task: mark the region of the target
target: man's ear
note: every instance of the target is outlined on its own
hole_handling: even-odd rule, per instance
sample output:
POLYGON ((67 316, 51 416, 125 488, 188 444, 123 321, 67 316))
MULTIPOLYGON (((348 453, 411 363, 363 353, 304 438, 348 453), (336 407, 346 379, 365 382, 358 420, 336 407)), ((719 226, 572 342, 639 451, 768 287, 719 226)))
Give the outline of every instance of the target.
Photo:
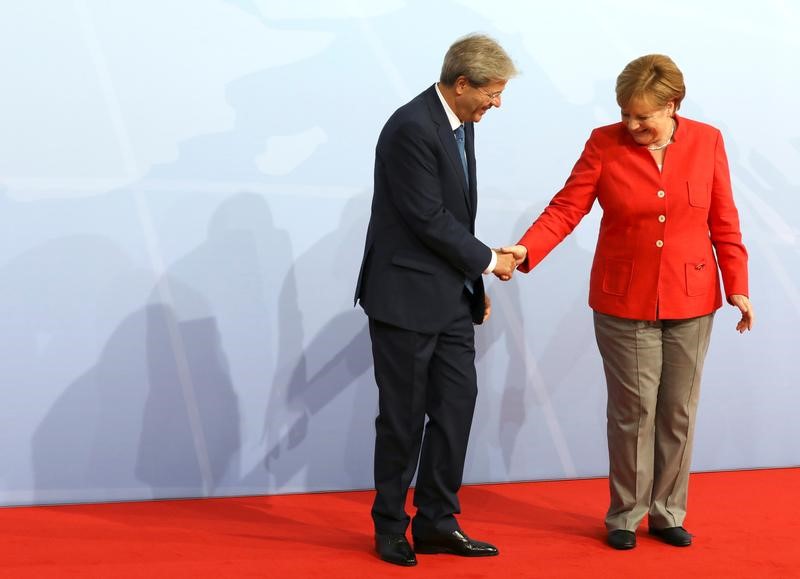
POLYGON ((466 89, 470 84, 470 83, 466 76, 462 75, 456 79, 454 84, 454 88, 457 95, 463 94, 466 89))

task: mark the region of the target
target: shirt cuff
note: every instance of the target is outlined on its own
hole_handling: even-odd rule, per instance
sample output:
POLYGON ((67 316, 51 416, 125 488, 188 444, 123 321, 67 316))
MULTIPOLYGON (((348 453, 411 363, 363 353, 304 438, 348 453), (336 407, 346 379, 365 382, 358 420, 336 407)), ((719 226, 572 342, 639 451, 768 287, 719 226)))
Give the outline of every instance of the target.
POLYGON ((497 262, 497 253, 493 250, 491 250, 491 260, 486 268, 483 272, 484 275, 492 273, 496 266, 497 262))

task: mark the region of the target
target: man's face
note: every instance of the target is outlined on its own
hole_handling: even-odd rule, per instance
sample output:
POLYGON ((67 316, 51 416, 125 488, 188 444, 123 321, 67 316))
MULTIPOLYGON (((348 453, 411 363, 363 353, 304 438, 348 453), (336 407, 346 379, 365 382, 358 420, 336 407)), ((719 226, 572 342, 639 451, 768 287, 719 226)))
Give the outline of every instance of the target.
POLYGON ((478 86, 471 83, 464 77, 460 77, 457 82, 456 101, 456 114, 463 122, 479 122, 490 108, 501 106, 502 93, 507 83, 507 80, 494 80, 483 86, 478 86))

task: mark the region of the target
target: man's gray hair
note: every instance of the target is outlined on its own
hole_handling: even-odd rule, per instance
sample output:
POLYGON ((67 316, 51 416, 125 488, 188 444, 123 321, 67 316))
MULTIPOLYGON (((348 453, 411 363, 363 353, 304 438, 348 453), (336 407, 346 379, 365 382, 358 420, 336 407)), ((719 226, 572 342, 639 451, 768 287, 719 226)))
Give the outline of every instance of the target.
POLYGON ((473 85, 483 86, 497 80, 506 81, 516 76, 518 72, 513 62, 506 52, 494 39, 482 34, 470 34, 456 41, 449 49, 445 56, 439 81, 445 85, 452 86, 461 75, 465 76, 473 85))

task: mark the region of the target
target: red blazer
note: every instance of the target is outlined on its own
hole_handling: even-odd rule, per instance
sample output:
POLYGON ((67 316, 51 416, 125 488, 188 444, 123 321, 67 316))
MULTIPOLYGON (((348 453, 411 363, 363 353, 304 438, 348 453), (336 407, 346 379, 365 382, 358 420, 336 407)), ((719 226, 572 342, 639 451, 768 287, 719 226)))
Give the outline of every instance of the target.
POLYGON ((727 297, 733 294, 748 295, 747 252, 741 240, 738 213, 733 200, 728 164, 721 133, 711 126, 684 118, 676 118, 677 126, 672 143, 666 150, 662 173, 646 148, 636 144, 621 123, 594 129, 565 185, 518 243, 528 249, 527 259, 518 269, 527 273, 568 235, 589 211, 597 198, 603 213, 590 279, 589 306, 597 312, 637 320, 684 319, 709 314, 722 305, 718 268, 721 272, 727 297))

